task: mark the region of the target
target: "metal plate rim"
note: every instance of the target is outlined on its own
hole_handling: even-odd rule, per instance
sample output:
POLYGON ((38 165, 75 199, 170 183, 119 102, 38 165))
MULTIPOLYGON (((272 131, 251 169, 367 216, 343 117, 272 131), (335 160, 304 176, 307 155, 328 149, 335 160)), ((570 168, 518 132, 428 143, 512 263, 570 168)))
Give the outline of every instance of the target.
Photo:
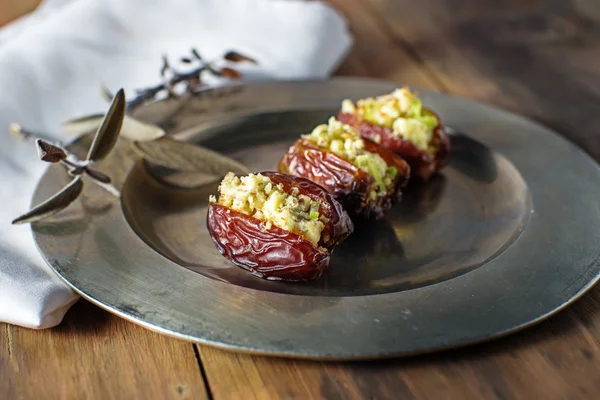
POLYGON ((372 356, 338 356, 317 357, 310 355, 296 353, 274 352, 269 352, 244 348, 182 334, 160 327, 145 322, 119 310, 107 306, 98 300, 81 291, 64 277, 57 272, 58 276, 72 289, 83 298, 108 312, 112 313, 130 322, 149 330, 169 337, 194 343, 213 347, 221 350, 244 354, 282 358, 289 358, 327 362, 362 361, 373 361, 418 356, 453 350, 486 343, 523 331, 544 321, 562 311, 578 300, 600 280, 600 274, 573 297, 559 307, 538 318, 513 329, 508 329, 493 335, 461 344, 415 351, 411 352, 380 354, 372 356))
MULTIPOLYGON (((264 349, 254 348, 249 345, 233 344, 192 335, 149 322, 147 316, 141 318, 120 308, 108 305, 87 290, 81 290, 80 285, 64 273, 65 269, 49 249, 48 230, 40 229, 38 225, 33 225, 34 237, 44 258, 53 269, 72 287, 82 296, 108 310, 145 327, 178 338, 219 347, 229 350, 241 351, 256 354, 275 355, 287 357, 294 357, 333 360, 348 360, 395 357, 402 355, 422 354, 445 349, 460 347, 470 344, 482 342, 506 335, 533 325, 560 311, 579 298, 600 279, 596 257, 584 272, 588 275, 585 279, 585 283, 581 285, 557 306, 551 308, 526 322, 505 329, 484 337, 455 341, 447 345, 438 343, 423 349, 417 349, 413 352, 404 350, 398 351, 382 349, 378 354, 373 352, 337 354, 313 353, 282 348, 276 349, 272 348, 264 349), (595 267, 595 271, 590 270, 595 267)), ((544 132, 543 135, 551 134, 552 140, 560 142, 568 147, 572 147, 576 158, 592 167, 595 171, 590 170, 590 174, 600 176, 598 165, 583 151, 564 138, 554 133, 537 123, 508 113, 504 111, 493 109, 496 113, 509 115, 518 120, 544 132)), ((325 87, 338 84, 356 83, 358 85, 397 86, 393 83, 379 81, 371 79, 340 78, 329 81, 312 81, 325 87)), ((40 190, 40 186, 44 186, 43 179, 36 190, 34 202, 38 202, 43 191, 49 189, 40 190)), ((284 86, 291 82, 281 82, 277 83, 268 83, 263 85, 279 85, 284 86)), ((304 84, 293 80, 293 84, 304 84)), ((462 99, 468 103, 477 104, 470 101, 462 99)), ((490 106, 482 106, 491 110, 490 106)))

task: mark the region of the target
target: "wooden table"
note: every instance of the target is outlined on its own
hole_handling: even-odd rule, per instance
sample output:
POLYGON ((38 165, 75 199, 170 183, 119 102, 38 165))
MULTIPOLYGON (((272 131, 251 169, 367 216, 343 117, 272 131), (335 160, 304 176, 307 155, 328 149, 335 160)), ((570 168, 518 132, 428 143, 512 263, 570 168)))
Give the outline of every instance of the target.
MULTIPOLYGON (((573 306, 533 328, 490 343, 434 355, 381 362, 327 363, 275 359, 231 353, 160 336, 101 310, 83 300, 73 307, 59 327, 41 332, 0 324, 0 398, 139 398, 250 399, 255 398, 400 399, 600 399, 600 289, 594 288, 573 306)), ((553 1, 519 0, 336 0, 331 2, 348 17, 357 44, 337 73, 385 78, 418 87, 429 88, 483 101, 532 117, 564 134, 600 160, 600 3, 596 0, 557 0, 553 1)))
POLYGON ((39 4, 41 0, 2 0, 0 3, 0 27, 29 12, 36 8, 39 4))

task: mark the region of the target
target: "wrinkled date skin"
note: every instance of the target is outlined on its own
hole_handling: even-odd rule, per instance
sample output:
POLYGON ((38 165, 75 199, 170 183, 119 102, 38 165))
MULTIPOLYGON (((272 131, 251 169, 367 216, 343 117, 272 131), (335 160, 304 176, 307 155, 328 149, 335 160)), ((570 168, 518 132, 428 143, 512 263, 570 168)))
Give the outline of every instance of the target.
POLYGON ((286 192, 297 186, 301 193, 321 203, 320 211, 330 220, 323 231, 319 247, 315 247, 311 242, 296 234, 274 226, 267 228, 266 223, 250 216, 215 203, 209 203, 207 219, 208 230, 220 253, 236 265, 249 271, 254 275, 264 279, 288 281, 310 281, 318 279, 328 265, 334 247, 352 233, 354 227, 348 215, 337 201, 322 188, 308 180, 270 172, 261 173, 269 177, 275 184, 282 183, 286 192))
POLYGON ((425 182, 436 172, 442 169, 448 164, 450 151, 450 140, 444 129, 441 119, 431 110, 427 109, 428 112, 437 117, 439 123, 434 129, 433 133, 432 144, 436 151, 434 155, 417 147, 408 141, 394 136, 391 129, 385 127, 360 120, 360 118, 353 114, 340 112, 337 117, 339 121, 352 126, 359 130, 362 137, 376 141, 376 142, 398 154, 407 161, 411 168, 411 180, 418 182, 425 182))
POLYGON ((386 196, 381 196, 374 200, 369 199, 369 193, 376 182, 371 176, 353 164, 331 152, 325 151, 304 139, 298 139, 290 148, 279 163, 279 172, 306 178, 320 185, 331 192, 353 218, 364 219, 378 219, 382 217, 385 211, 401 198, 401 190, 407 183, 410 172, 410 167, 401 157, 369 140, 365 140, 365 150, 379 154, 389 166, 393 166, 397 169, 398 173, 386 196))

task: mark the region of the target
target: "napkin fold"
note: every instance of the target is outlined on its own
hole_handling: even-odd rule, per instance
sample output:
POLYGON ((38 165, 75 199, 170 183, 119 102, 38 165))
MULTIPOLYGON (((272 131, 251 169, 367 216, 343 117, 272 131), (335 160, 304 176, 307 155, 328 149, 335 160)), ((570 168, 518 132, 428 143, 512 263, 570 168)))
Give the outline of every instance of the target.
POLYGON ((0 232, 0 321, 35 328, 48 328, 60 323, 65 313, 77 299, 76 294, 50 270, 35 247, 29 226, 11 226, 11 220, 28 210, 34 188, 46 165, 38 160, 33 145, 8 134, 10 122, 17 122, 31 129, 48 133, 58 140, 69 140, 60 133, 60 124, 67 119, 105 111, 108 105, 98 94, 98 83, 102 82, 112 89, 123 87, 129 95, 136 89, 151 86, 159 81, 158 73, 163 53, 173 60, 190 54, 190 48, 196 48, 206 59, 218 59, 226 51, 234 49, 259 61, 259 66, 249 70, 250 79, 297 79, 326 77, 336 68, 352 44, 345 20, 328 5, 315 1, 276 0, 47 0, 33 13, 20 19, 0 30, 0 160, 1 185, 0 232))

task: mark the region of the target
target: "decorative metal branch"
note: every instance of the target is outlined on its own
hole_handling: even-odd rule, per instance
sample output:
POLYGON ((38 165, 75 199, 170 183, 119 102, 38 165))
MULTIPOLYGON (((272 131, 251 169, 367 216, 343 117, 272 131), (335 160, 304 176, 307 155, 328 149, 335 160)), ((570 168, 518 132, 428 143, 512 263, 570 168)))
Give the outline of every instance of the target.
MULTIPOLYGON (((154 140, 166 135, 165 131, 159 126, 143 122, 132 117, 131 113, 140 106, 155 101, 162 96, 168 98, 182 98, 194 96, 204 93, 208 86, 202 78, 207 74, 231 80, 238 80, 243 79, 243 75, 237 70, 227 66, 219 67, 217 61, 208 62, 203 59, 196 49, 192 49, 190 57, 183 57, 179 60, 184 64, 197 64, 193 70, 185 72, 179 71, 172 67, 167 58, 163 55, 163 62, 160 71, 161 83, 147 88, 136 90, 137 95, 127 103, 127 110, 121 135, 133 141, 139 141, 154 140), (176 85, 180 88, 179 95, 175 89, 176 85)), ((68 120, 63 123, 63 129, 69 133, 76 135, 87 133, 98 127, 103 118, 103 114, 96 114, 68 120)), ((246 63, 258 64, 257 60, 235 51, 228 51, 222 57, 221 61, 229 63, 246 63)), ((110 90, 101 83, 100 88, 100 95, 108 101, 114 97, 110 90)))
MULTIPOLYGON (((183 57, 179 60, 184 64, 197 64, 196 68, 188 72, 181 72, 173 68, 165 56, 159 73, 164 82, 151 87, 137 90, 137 96, 127 103, 127 113, 124 118, 123 127, 121 135, 132 141, 134 150, 142 157, 153 164, 179 171, 199 171, 217 175, 231 171, 242 174, 249 172, 245 166, 206 148, 182 143, 167 137, 165 131, 156 125, 146 123, 131 117, 130 113, 140 106, 156 100, 159 95, 166 94, 166 98, 176 98, 195 95, 208 87, 203 81, 203 74, 208 74, 232 80, 243 79, 243 75, 235 69, 230 67, 218 67, 215 62, 206 62, 196 49, 192 49, 190 57, 183 57), (174 86, 184 84, 183 94, 175 93, 174 86)), ((74 134, 87 133, 97 125, 100 119, 100 114, 66 121, 63 125, 64 129, 74 134)), ((222 56, 222 60, 231 63, 237 63, 246 62, 254 64, 258 64, 257 60, 235 51, 228 51, 222 56)), ((100 90, 102 97, 109 99, 113 96, 108 89, 101 85, 100 90)))
MULTIPOLYGON (((120 193, 111 183, 110 177, 103 173, 90 167, 94 162, 104 159, 114 147, 121 129, 125 114, 126 106, 124 91, 120 89, 115 96, 103 121, 96 133, 85 160, 80 160, 75 156, 62 147, 40 138, 35 140, 40 160, 50 163, 60 163, 66 167, 69 175, 73 176, 73 180, 57 193, 49 199, 12 221, 13 224, 29 223, 41 220, 51 216, 66 208, 76 200, 82 193, 84 184, 81 178, 85 173, 93 182, 119 198, 120 193)), ((13 125, 13 130, 27 137, 32 137, 28 132, 13 125)))
POLYGON ((20 125, 16 123, 11 123, 9 127, 9 131, 13 134, 26 140, 34 140, 38 138, 42 139, 48 142, 53 142, 53 140, 44 134, 36 132, 33 132, 29 130, 24 128, 20 125))
MULTIPOLYGON (((190 71, 185 72, 179 71, 172 67, 166 56, 163 56, 163 62, 160 73, 163 82, 151 87, 137 90, 137 96, 128 102, 127 107, 128 114, 137 108, 142 105, 155 100, 160 94, 166 94, 167 98, 172 98, 179 97, 175 90, 176 85, 183 85, 183 95, 191 95, 207 87, 202 78, 207 73, 216 77, 221 77, 232 80, 238 80, 243 78, 243 75, 237 70, 228 66, 218 67, 215 62, 209 62, 204 60, 200 55, 196 49, 191 49, 191 57, 183 57, 179 60, 185 64, 197 64, 197 67, 190 71)), ((225 61, 236 63, 241 62, 258 63, 254 59, 235 51, 228 51, 221 57, 225 61)), ((106 88, 102 86, 101 90, 105 98, 112 98, 110 91, 106 88)))
MULTIPOLYGON (((196 68, 188 72, 176 71, 164 56, 160 74, 163 82, 157 85, 136 91, 137 95, 130 101, 126 102, 123 88, 114 95, 105 87, 101 85, 101 95, 111 103, 108 113, 88 116, 67 121, 62 125, 68 132, 79 135, 98 128, 85 160, 80 160, 57 143, 42 134, 30 131, 17 124, 11 124, 10 132, 29 140, 35 139, 40 159, 46 162, 63 164, 74 179, 55 195, 14 220, 13 224, 30 223, 44 219, 57 213, 72 204, 81 194, 83 190, 82 175, 86 175, 95 183, 117 197, 121 194, 111 183, 110 176, 90 167, 94 162, 104 159, 114 147, 121 131, 132 143, 134 150, 147 161, 164 167, 181 171, 200 171, 218 176, 230 171, 243 174, 248 172, 247 167, 218 153, 205 148, 176 141, 165 136, 167 134, 160 127, 137 120, 129 115, 134 110, 142 105, 156 100, 159 95, 166 94, 167 98, 193 95, 207 87, 202 78, 206 73, 232 80, 238 80, 244 78, 240 72, 230 67, 218 67, 215 62, 206 62, 196 50, 192 48, 190 57, 183 57, 180 61, 185 64, 197 64, 196 68), (183 93, 179 96, 174 89, 178 85, 183 85, 183 93)), ((222 56, 224 61, 236 63, 243 62, 258 63, 253 59, 235 51, 229 51, 222 56)))

